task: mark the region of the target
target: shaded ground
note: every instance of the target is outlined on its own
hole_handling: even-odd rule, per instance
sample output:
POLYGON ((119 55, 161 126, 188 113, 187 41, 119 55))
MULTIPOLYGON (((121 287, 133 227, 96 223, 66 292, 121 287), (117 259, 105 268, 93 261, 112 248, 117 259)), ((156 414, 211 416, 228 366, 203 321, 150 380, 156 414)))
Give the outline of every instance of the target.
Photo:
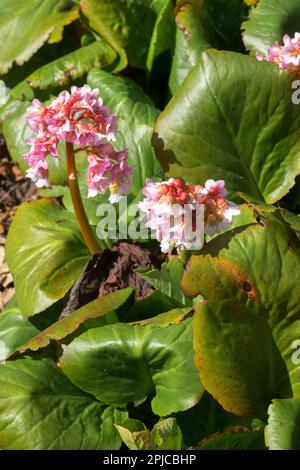
POLYGON ((3 140, 0 134, 0 310, 10 299, 14 292, 12 279, 5 261, 5 243, 7 232, 12 220, 18 205, 25 201, 33 200, 37 198, 37 190, 34 184, 24 176, 16 164, 11 161, 3 140))

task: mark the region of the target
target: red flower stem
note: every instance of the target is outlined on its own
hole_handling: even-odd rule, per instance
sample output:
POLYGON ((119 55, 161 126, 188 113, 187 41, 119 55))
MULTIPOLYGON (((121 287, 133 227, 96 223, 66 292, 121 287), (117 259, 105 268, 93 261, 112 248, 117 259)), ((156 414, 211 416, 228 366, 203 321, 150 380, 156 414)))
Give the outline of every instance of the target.
POLYGON ((66 155, 68 178, 70 192, 73 205, 74 209, 81 231, 83 237, 87 247, 92 255, 102 252, 94 234, 90 226, 82 201, 79 188, 77 174, 75 159, 75 154, 73 144, 66 142, 66 155))

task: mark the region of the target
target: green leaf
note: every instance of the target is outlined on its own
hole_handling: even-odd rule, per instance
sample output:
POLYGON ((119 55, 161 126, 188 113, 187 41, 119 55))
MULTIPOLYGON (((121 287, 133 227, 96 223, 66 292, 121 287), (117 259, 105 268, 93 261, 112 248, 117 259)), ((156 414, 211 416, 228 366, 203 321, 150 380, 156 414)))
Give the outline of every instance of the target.
POLYGON ((151 140, 153 129, 155 119, 157 115, 157 111, 152 102, 134 82, 124 77, 120 77, 114 76, 102 70, 94 69, 89 73, 88 80, 88 84, 92 87, 98 87, 105 103, 111 110, 117 114, 118 118, 119 135, 115 146, 118 150, 128 146, 129 165, 134 167, 132 192, 135 196, 139 194, 140 190, 145 184, 146 178, 159 173, 160 167, 151 144, 151 140))
POLYGON ((159 316, 159 314, 170 311, 178 305, 176 301, 167 295, 157 290, 156 290, 145 298, 137 302, 126 311, 124 315, 123 320, 127 322, 131 322, 142 321, 150 318, 159 316))
POLYGON ((267 213, 260 219, 260 223, 251 225, 243 230, 237 230, 217 238, 208 245, 206 255, 191 257, 189 265, 183 277, 182 286, 184 291, 191 296, 202 294, 207 302, 195 306, 195 339, 196 362, 204 386, 225 409, 239 415, 251 418, 258 417, 265 418, 268 406, 273 398, 300 397, 300 381, 299 366, 293 357, 293 344, 300 337, 299 302, 299 293, 295 280, 300 274, 300 244, 296 236, 285 223, 272 215, 267 213))
POLYGON ((11 67, 14 62, 21 65, 29 59, 46 41, 56 26, 60 25, 60 27, 73 21, 78 17, 78 7, 73 1, 65 0, 32 0, 25 2, 22 0, 2 0, 0 7, 0 35, 2 39, 0 58, 0 74, 6 73, 11 67))
POLYGON ((171 298, 174 303, 179 307, 189 306, 193 304, 191 301, 184 293, 181 289, 180 285, 182 276, 184 272, 184 267, 179 259, 175 259, 163 264, 160 270, 156 269, 151 270, 146 272, 139 272, 139 275, 145 279, 157 289, 157 290, 171 298))
POLYGON ((267 53, 268 49, 273 46, 275 41, 282 43, 283 35, 288 34, 293 36, 295 32, 299 31, 300 15, 300 5, 298 0, 260 0, 255 8, 251 9, 249 20, 244 22, 242 26, 244 30, 243 38, 246 48, 254 52, 267 53))
POLYGON ((88 21, 88 25, 102 37, 114 48, 119 52, 125 49, 128 59, 129 64, 135 67, 145 68, 147 55, 148 50, 156 18, 156 3, 161 3, 161 1, 145 0, 114 0, 112 3, 111 0, 81 0, 80 4, 82 12, 88 21))
POLYGON ((260 429, 254 430, 248 428, 240 427, 236 427, 234 428, 228 429, 221 433, 217 433, 213 435, 199 443, 196 447, 197 450, 267 450, 264 441, 264 428, 260 429))
POLYGON ((182 323, 187 317, 191 316, 192 308, 188 307, 189 308, 175 308, 167 312, 161 313, 141 321, 136 322, 132 323, 141 326, 150 325, 162 327, 182 323))
POLYGON ((4 81, 0 80, 0 125, 2 125, 2 123, 5 117, 15 110, 16 106, 15 100, 11 100, 11 94, 9 89, 6 85, 4 81))
POLYGON ((201 184, 207 178, 224 179, 230 192, 242 191, 262 201, 272 203, 283 197, 294 184, 300 163, 299 141, 300 109, 291 102, 291 77, 287 74, 281 74, 273 64, 257 62, 254 58, 230 52, 209 51, 202 54, 202 59, 194 68, 178 91, 158 118, 156 125, 154 142, 158 157, 168 176, 183 178, 190 183, 201 184), (257 82, 260 86, 258 95, 257 82))
POLYGON ((35 336, 39 331, 36 327, 23 317, 17 304, 15 296, 6 306, 0 315, 0 362, 5 361, 12 353, 16 351, 18 347, 26 341, 35 336))
POLYGON ((4 81, 0 80, 0 109, 7 104, 8 100, 9 100, 10 94, 9 90, 6 86, 4 81))
POLYGON ((199 403, 192 408, 183 412, 176 413, 175 417, 182 431, 184 444, 188 447, 195 446, 198 442, 215 433, 219 432, 223 432, 226 428, 234 426, 249 426, 249 421, 227 412, 220 406, 218 402, 211 397, 207 392, 205 392, 199 403))
POLYGON ((22 359, 0 365, 0 448, 6 450, 84 450, 119 449, 121 444, 120 437, 112 424, 121 422, 125 419, 127 414, 111 407, 107 408, 90 396, 77 389, 59 370, 51 360, 39 360, 22 359))
POLYGON ((155 24, 147 56, 146 67, 151 91, 163 99, 163 93, 167 91, 161 88, 167 83, 170 71, 171 61, 171 54, 175 37, 176 29, 175 25, 172 0, 162 0, 161 8, 155 24), (159 83, 160 87, 157 87, 157 83, 159 83))
POLYGON ((146 429, 142 422, 133 419, 129 419, 124 422, 122 426, 116 425, 117 430, 118 430, 123 441, 130 450, 180 450, 181 448, 182 435, 179 427, 174 418, 167 418, 169 419, 162 420, 155 424, 151 431, 146 429))
POLYGON ((280 212, 283 218, 290 226, 295 232, 299 233, 300 231, 300 216, 293 213, 285 209, 282 209, 281 207, 280 212))
POLYGON ((26 80, 31 87, 44 89, 50 86, 67 86, 74 80, 81 77, 92 69, 93 67, 104 68, 114 62, 117 56, 116 52, 103 40, 100 40, 76 50, 45 65, 34 71, 26 80))
POLYGON ((133 291, 133 289, 129 288, 118 291, 112 293, 88 303, 71 314, 59 320, 37 335, 31 335, 30 340, 21 346, 18 350, 22 352, 29 350, 35 351, 48 346, 52 340, 58 341, 66 337, 78 329, 82 325, 89 320, 98 320, 97 325, 98 327, 105 324, 117 322, 118 318, 115 313, 115 310, 119 308, 129 297, 133 291))
POLYGON ((63 353, 59 365, 72 382, 104 403, 124 406, 131 401, 139 405, 149 396, 152 400, 152 408, 154 413, 164 417, 170 413, 190 408, 199 400, 203 392, 193 361, 192 330, 192 322, 188 319, 180 324, 161 327, 150 325, 141 326, 119 323, 89 330, 73 340, 69 345, 63 347, 63 353))
POLYGON ((164 0, 160 3, 162 3, 161 8, 154 27, 148 52, 146 65, 147 71, 150 74, 156 66, 157 61, 159 61, 160 56, 165 56, 166 52, 172 48, 173 44, 174 29, 175 25, 173 18, 173 4, 172 0, 164 0))
POLYGON ((210 19, 208 15, 204 0, 178 0, 176 6, 175 12, 176 30, 176 35, 174 55, 172 65, 169 81, 170 89, 173 95, 177 89, 182 83, 190 71, 196 64, 199 60, 202 51, 216 45, 216 40, 210 19))
POLYGON ((26 118, 26 111, 29 105, 29 101, 25 101, 18 104, 15 110, 4 120, 3 127, 3 133, 9 153, 12 159, 18 163, 20 167, 23 171, 28 168, 26 162, 24 161, 23 154, 28 151, 29 147, 25 141, 32 137, 32 132, 27 125, 26 118))
POLYGON ((40 200, 22 204, 18 209, 9 231, 6 247, 7 262, 14 278, 18 304, 24 316, 29 317, 44 310, 65 295, 74 283, 88 259, 89 255, 84 243, 78 226, 74 216, 48 200, 40 200))
POLYGON ((268 425, 266 427, 265 433, 266 443, 270 450, 300 450, 300 399, 287 399, 283 400, 275 399, 271 404, 268 411, 269 415, 268 425))

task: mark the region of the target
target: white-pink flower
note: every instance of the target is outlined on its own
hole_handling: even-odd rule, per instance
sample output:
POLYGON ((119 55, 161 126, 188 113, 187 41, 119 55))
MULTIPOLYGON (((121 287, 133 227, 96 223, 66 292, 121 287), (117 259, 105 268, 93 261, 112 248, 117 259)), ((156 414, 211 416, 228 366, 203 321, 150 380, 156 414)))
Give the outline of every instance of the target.
POLYGON ((263 61, 272 62, 278 64, 279 68, 283 70, 288 70, 295 74, 299 74, 300 62, 300 33, 296 32, 293 38, 288 35, 284 35, 283 40, 283 45, 281 45, 277 42, 269 49, 267 54, 268 55, 264 56, 258 53, 256 55, 257 61, 263 61))
POLYGON ((110 191, 110 195, 109 199, 111 203, 118 202, 121 196, 127 194, 130 188, 133 169, 128 167, 127 161, 128 157, 127 149, 120 152, 115 151, 111 144, 108 143, 94 148, 88 154, 88 160, 89 164, 87 172, 87 185, 89 189, 88 197, 93 197, 98 194, 103 194, 108 188, 110 191))
POLYGON ((198 185, 185 185, 182 180, 171 178, 167 181, 156 183, 149 179, 147 180, 143 192, 145 196, 144 200, 139 203, 140 210, 144 212, 146 216, 146 226, 155 231, 156 238, 160 243, 162 252, 169 252, 176 248, 179 250, 184 249, 188 250, 201 248, 203 244, 203 237, 205 233, 210 235, 226 230, 228 226, 232 221, 233 216, 238 215, 240 212, 237 206, 224 198, 227 194, 224 181, 207 180, 204 186, 198 185), (203 227, 198 225, 199 208, 203 208, 203 227), (196 233, 202 229, 204 233, 196 233))
POLYGON ((46 160, 37 160, 26 172, 26 176, 31 179, 36 185, 36 186, 40 188, 49 186, 48 179, 48 165, 46 160))
POLYGON ((87 84, 80 88, 73 86, 70 94, 67 90, 62 92, 49 104, 47 120, 49 134, 56 136, 59 140, 63 140, 73 143, 82 147, 89 146, 94 146, 115 140, 116 132, 116 116, 110 113, 108 108, 104 106, 101 98, 96 98, 99 92, 97 89, 92 90, 87 84))

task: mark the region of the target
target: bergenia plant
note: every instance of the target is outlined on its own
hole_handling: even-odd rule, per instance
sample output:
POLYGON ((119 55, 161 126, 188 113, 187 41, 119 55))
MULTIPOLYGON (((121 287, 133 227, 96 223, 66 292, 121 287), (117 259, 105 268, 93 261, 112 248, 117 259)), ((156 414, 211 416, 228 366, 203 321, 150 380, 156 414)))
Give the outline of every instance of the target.
POLYGON ((59 158, 58 149, 58 143, 63 140, 66 145, 66 157, 69 185, 70 191, 75 212, 85 241, 92 254, 100 252, 99 246, 90 227, 82 202, 77 179, 76 158, 76 151, 81 150, 85 152, 88 164, 86 184, 89 190, 88 197, 92 197, 110 191, 109 199, 111 203, 118 202, 120 196, 128 193, 131 183, 131 176, 133 169, 128 167, 128 149, 117 152, 111 143, 116 139, 117 129, 116 116, 104 105, 98 89, 92 90, 87 84, 80 88, 73 86, 71 92, 63 91, 46 106, 36 99, 28 109, 27 116, 29 126, 36 136, 27 141, 31 148, 24 156, 29 168, 26 175, 33 180, 38 187, 48 186, 48 168, 47 157, 59 158))

